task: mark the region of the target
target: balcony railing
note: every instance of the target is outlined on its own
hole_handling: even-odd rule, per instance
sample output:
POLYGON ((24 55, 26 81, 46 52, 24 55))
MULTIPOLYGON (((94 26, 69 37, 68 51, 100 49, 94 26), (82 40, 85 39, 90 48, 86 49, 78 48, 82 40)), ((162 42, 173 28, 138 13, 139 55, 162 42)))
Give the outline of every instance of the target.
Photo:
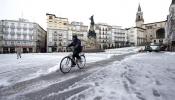
POLYGON ((15 29, 15 26, 13 25, 10 26, 11 29, 15 29))
POLYGON ((27 27, 23 27, 23 30, 27 30, 27 27))
POLYGON ((5 28, 9 28, 8 24, 7 26, 6 24, 5 28))
POLYGON ((21 32, 16 32, 17 35, 21 35, 21 32))
POLYGON ((13 35, 16 33, 13 31, 11 31, 10 34, 13 35))

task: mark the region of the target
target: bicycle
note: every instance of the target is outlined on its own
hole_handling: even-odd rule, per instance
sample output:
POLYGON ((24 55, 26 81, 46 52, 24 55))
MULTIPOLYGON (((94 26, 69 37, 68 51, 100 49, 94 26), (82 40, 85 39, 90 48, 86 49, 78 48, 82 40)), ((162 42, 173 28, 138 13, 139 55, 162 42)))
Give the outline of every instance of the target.
POLYGON ((72 53, 62 59, 60 63, 60 71, 65 74, 66 73, 70 72, 70 71, 72 67, 72 61, 76 64, 79 69, 83 69, 84 68, 86 63, 86 59, 84 53, 80 53, 79 55, 81 59, 79 61, 76 57, 74 61, 72 57, 73 53, 72 53))

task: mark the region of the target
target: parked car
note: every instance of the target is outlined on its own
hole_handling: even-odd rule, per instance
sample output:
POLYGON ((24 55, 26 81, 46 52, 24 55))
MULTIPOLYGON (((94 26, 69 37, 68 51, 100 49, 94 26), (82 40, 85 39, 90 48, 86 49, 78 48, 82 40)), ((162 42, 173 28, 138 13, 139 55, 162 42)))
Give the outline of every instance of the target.
POLYGON ((153 44, 145 46, 145 47, 144 51, 148 51, 151 52, 153 51, 158 52, 160 51, 160 45, 158 44, 153 44))
POLYGON ((147 51, 152 52, 152 47, 151 49, 150 45, 146 45, 144 49, 144 51, 147 51))
POLYGON ((159 52, 160 50, 160 45, 157 45, 155 44, 150 46, 152 50, 152 51, 159 52))

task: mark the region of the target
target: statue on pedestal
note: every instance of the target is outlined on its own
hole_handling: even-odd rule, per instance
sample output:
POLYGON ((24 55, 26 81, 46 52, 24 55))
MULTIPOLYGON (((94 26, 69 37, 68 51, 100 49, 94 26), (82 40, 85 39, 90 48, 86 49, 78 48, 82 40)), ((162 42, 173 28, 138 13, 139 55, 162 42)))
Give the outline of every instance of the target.
POLYGON ((94 16, 93 14, 90 18, 91 22, 90 24, 90 28, 88 34, 88 38, 95 38, 96 40, 96 34, 94 29, 94 25, 95 25, 93 16, 94 16))
POLYGON ((94 15, 93 14, 90 18, 90 22, 91 20, 90 24, 90 28, 88 32, 88 42, 87 40, 88 44, 87 42, 87 47, 92 49, 96 49, 97 47, 96 35, 94 27, 95 23, 94 22, 94 17, 93 19, 94 15))

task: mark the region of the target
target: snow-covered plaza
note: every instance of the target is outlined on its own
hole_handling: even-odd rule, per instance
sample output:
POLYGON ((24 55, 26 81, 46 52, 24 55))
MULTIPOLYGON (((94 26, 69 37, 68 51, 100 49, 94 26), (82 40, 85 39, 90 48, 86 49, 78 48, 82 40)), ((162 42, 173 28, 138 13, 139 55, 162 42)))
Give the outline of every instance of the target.
POLYGON ((46 53, 44 54, 40 53, 26 54, 22 54, 22 59, 17 59, 15 54, 0 54, 0 100, 66 100, 130 100, 173 100, 175 97, 175 86, 174 88, 175 80, 175 53, 171 52, 150 52, 138 53, 139 47, 128 47, 130 48, 110 49, 105 52, 97 53, 86 53, 87 64, 86 68, 81 70, 77 68, 73 68, 68 74, 64 74, 59 71, 59 64, 62 58, 70 53, 46 53))

